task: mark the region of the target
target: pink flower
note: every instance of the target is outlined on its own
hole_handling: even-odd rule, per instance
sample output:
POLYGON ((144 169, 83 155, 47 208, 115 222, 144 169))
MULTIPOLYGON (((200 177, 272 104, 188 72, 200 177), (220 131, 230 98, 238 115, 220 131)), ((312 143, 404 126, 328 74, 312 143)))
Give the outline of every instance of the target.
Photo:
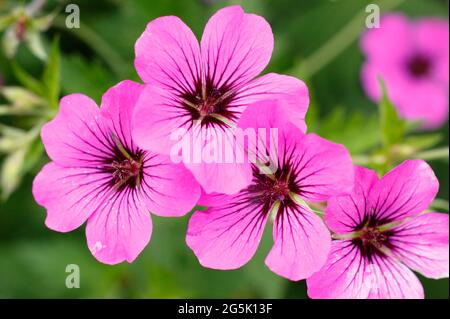
MULTIPOLYGON (((309 103, 308 91, 304 83, 292 77, 273 73, 255 78, 267 65, 271 57, 273 46, 273 36, 269 24, 260 16, 244 13, 240 6, 231 6, 218 11, 208 22, 203 33, 200 45, 192 32, 179 18, 172 16, 162 17, 151 21, 135 45, 136 56, 135 65, 138 73, 144 82, 151 85, 146 86, 136 108, 134 119, 133 136, 140 147, 167 154, 172 150, 175 142, 170 135, 180 128, 185 128, 188 135, 195 131, 207 130, 212 135, 232 133, 236 123, 246 106, 258 100, 272 98, 282 98, 286 100, 285 107, 289 110, 291 121, 303 130, 305 129, 304 117, 309 103)), ((230 163, 185 163, 207 193, 216 192, 232 194, 247 186, 251 180, 251 174, 246 165, 234 161, 230 163)), ((233 139, 225 139, 223 148, 232 148, 233 139)))
POLYGON ((407 120, 424 121, 424 128, 436 128, 442 125, 448 118, 449 52, 449 36, 448 21, 432 18, 421 19, 416 22, 409 22, 406 17, 399 14, 390 14, 381 18, 380 28, 368 30, 363 36, 361 43, 362 49, 366 55, 367 60, 362 70, 362 82, 365 90, 371 99, 377 102, 380 98, 380 90, 377 75, 385 81, 389 96, 397 108, 400 115, 407 120))
POLYGON ((325 216, 326 223, 338 239, 332 242, 330 255, 324 267, 307 280, 308 294, 311 298, 424 298, 424 292, 419 280, 409 268, 422 273, 425 277, 436 278, 449 277, 449 219, 447 214, 429 212, 423 213, 432 201, 438 190, 438 182, 431 168, 423 160, 410 160, 402 163, 379 180, 374 171, 356 166, 354 192, 350 195, 330 199, 325 216))
MULTIPOLYGON (((266 259, 266 264, 274 273, 292 280, 307 278, 324 264, 330 248, 331 238, 329 232, 321 219, 308 206, 305 201, 324 201, 331 197, 349 193, 353 186, 354 177, 351 158, 344 147, 325 140, 314 134, 305 135, 296 127, 287 120, 289 114, 284 113, 285 107, 272 101, 266 101, 250 106, 243 114, 238 125, 248 128, 278 128, 279 137, 277 158, 271 157, 271 162, 277 161, 275 173, 261 174, 258 165, 253 165, 253 182, 246 188, 234 195, 204 194, 200 201, 201 205, 209 206, 207 210, 195 212, 189 222, 186 241, 203 266, 216 269, 236 269, 248 262, 254 254, 260 241, 267 220, 272 219, 274 223, 273 233, 274 245, 266 259)), ((265 144, 258 144, 258 150, 270 155, 270 151, 265 144)))
POLYGON ((200 195, 200 188, 191 174, 182 166, 173 164, 168 157, 139 149, 131 138, 131 116, 136 101, 143 87, 139 84, 129 81, 124 81, 105 92, 100 110, 92 99, 80 94, 73 94, 65 97, 61 100, 59 112, 55 118, 43 127, 41 136, 47 152, 52 161, 44 167, 36 177, 33 184, 33 194, 37 202, 47 209, 46 225, 51 229, 62 232, 73 231, 87 220, 86 235, 89 248, 94 256, 103 263, 114 264, 124 261, 132 262, 147 244, 151 236, 152 226, 149 212, 163 216, 180 216, 189 211, 196 203, 200 195))

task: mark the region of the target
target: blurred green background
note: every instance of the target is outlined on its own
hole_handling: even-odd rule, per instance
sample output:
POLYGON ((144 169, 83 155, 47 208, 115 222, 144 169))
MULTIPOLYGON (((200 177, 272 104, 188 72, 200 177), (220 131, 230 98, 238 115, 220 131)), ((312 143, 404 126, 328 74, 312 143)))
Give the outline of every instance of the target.
MULTIPOLYGON (((232 4, 241 4, 246 11, 264 16, 272 26, 275 38, 275 49, 268 70, 293 75, 305 80, 310 88, 312 100, 308 115, 309 130, 346 145, 357 159, 361 154, 370 154, 380 141, 377 107, 368 100, 361 88, 359 73, 364 59, 358 47, 358 36, 364 30, 365 6, 373 1, 349 0, 244 0, 240 1, 184 0, 97 0, 69 1, 80 5, 81 29, 64 28, 65 2, 47 1, 43 12, 51 12, 57 7, 59 12, 51 27, 41 36, 47 50, 55 34, 60 36, 61 95, 77 92, 85 93, 99 102, 102 94, 107 88, 126 78, 139 81, 133 66, 135 42, 149 21, 162 15, 176 15, 185 21, 199 37, 207 20, 217 9, 232 4)), ((306 298, 305 282, 291 282, 274 275, 263 263, 271 245, 271 228, 267 227, 261 247, 251 262, 239 270, 223 272, 202 268, 184 242, 189 215, 178 219, 153 217, 154 229, 150 243, 134 263, 109 266, 101 264, 92 257, 86 245, 84 227, 71 233, 61 234, 48 230, 44 225, 45 211, 35 203, 31 194, 32 178, 48 159, 43 156, 24 177, 18 189, 7 199, 0 203, 0 298, 44 298, 48 297, 103 298, 238 298, 306 298), (67 289, 65 285, 67 264, 80 265, 81 283, 80 289, 67 289)), ((418 0, 396 1, 378 1, 381 11, 400 11, 412 17, 441 16, 448 18, 448 1, 436 0, 418 0)), ((42 62, 21 45, 14 60, 32 75, 39 76, 43 68, 42 62)), ((440 180, 440 198, 448 201, 449 185, 449 165, 448 158, 429 161, 440 180)), ((421 277, 427 298, 449 298, 449 279, 431 280, 421 277)), ((10 61, 0 52, 0 82, 4 85, 18 85, 10 61)), ((31 119, 25 117, 0 117, 0 124, 29 127, 31 119)), ((448 124, 439 131, 441 138, 437 147, 448 145, 448 124)), ((7 12, 11 3, 16 6, 19 1, 0 1, 0 14, 7 12)), ((7 155, 0 153, 0 160, 7 155)))

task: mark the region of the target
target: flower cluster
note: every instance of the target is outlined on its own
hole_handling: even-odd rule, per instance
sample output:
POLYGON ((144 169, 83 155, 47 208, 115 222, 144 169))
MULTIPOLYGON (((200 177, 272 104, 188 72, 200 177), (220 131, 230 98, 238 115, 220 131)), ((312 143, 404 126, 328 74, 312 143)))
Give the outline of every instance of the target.
POLYGON ((73 94, 62 98, 58 115, 43 127, 41 135, 50 161, 34 179, 33 193, 37 202, 47 209, 46 226, 61 233, 71 231, 87 222, 86 233, 89 249, 99 261, 109 264, 134 261, 150 240, 152 225, 149 212, 161 216, 182 216, 193 209, 185 240, 203 266, 218 269, 237 269, 250 260, 258 247, 266 224, 273 224, 273 246, 264 262, 274 273, 294 281, 307 279, 309 296, 313 298, 423 298, 422 286, 408 267, 432 278, 448 277, 448 215, 425 211, 438 191, 438 182, 431 169, 425 162, 418 160, 405 162, 380 179, 373 171, 353 165, 351 156, 343 146, 306 132, 305 117, 309 102, 307 86, 294 77, 272 73, 257 77, 269 62, 273 47, 273 36, 269 24, 260 16, 245 13, 238 5, 219 10, 208 22, 199 43, 190 29, 177 16, 161 17, 151 22, 136 43, 135 67, 144 84, 124 80, 104 93, 100 107, 85 95, 73 94), (231 152, 230 161, 190 161, 194 147, 179 147, 173 133, 180 131, 208 152, 231 152), (328 204, 323 220, 313 207, 328 204), (174 149, 185 160, 174 162, 174 149), (238 155, 247 160, 237 162, 238 155))

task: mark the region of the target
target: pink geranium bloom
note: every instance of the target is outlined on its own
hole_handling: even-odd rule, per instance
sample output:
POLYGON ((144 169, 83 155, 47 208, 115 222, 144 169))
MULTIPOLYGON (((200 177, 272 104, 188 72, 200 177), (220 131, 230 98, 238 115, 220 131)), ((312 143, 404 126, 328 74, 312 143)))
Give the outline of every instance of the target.
POLYGON ((324 267, 307 280, 308 295, 313 298, 424 298, 423 288, 418 279, 410 269, 417 271, 430 278, 441 278, 449 276, 449 221, 448 214, 425 212, 438 190, 438 182, 431 168, 423 160, 410 160, 404 162, 388 173, 382 179, 378 179, 375 172, 366 168, 356 167, 354 192, 350 195, 330 199, 325 216, 326 223, 333 232, 338 240, 333 241, 330 254, 324 267))
POLYGON ((52 162, 46 165, 36 177, 33 184, 33 195, 37 202, 47 209, 46 226, 53 230, 67 232, 77 228, 87 220, 86 235, 89 248, 94 256, 103 263, 114 264, 124 261, 132 262, 148 243, 153 229, 149 212, 163 216, 180 216, 189 211, 196 203, 200 195, 200 188, 191 174, 183 166, 173 164, 168 157, 139 149, 131 138, 131 117, 135 103, 142 89, 140 84, 130 81, 124 81, 107 91, 103 97, 100 110, 92 99, 80 94, 73 94, 65 97, 61 100, 59 112, 55 118, 44 126, 41 134, 43 143, 52 162))
POLYGON ((362 37, 361 46, 367 58, 362 70, 362 83, 369 97, 376 101, 380 99, 380 89, 377 77, 381 77, 385 81, 390 98, 396 106, 400 115, 407 120, 422 121, 425 128, 436 128, 442 125, 448 118, 449 52, 449 34, 448 21, 432 18, 427 18, 412 22, 402 15, 398 14, 390 14, 383 17, 380 22, 380 28, 368 30, 362 37))
MULTIPOLYGON (((266 264, 273 272, 292 280, 300 280, 309 276, 323 265, 329 252, 331 240, 330 234, 323 221, 309 207, 305 201, 325 201, 330 197, 349 193, 353 186, 354 180, 351 157, 344 147, 321 138, 314 134, 305 135, 296 127, 287 120, 288 115, 283 112, 285 108, 274 102, 266 101, 249 107, 243 114, 239 124, 247 128, 278 128, 279 137, 277 158, 269 157, 273 161, 277 161, 277 170, 270 174, 261 174, 258 166, 253 164, 253 179, 250 185, 235 195, 204 194, 199 203, 208 207, 207 211, 196 211, 189 221, 186 242, 194 252, 203 266, 216 269, 236 269, 248 262, 254 254, 259 244, 267 220, 271 219, 274 223, 273 233, 274 245, 266 259, 266 264)), ((263 143, 262 147, 267 155, 271 153, 263 143)))
MULTIPOLYGON (((209 130, 209 134, 230 136, 242 112, 251 103, 266 98, 284 98, 291 119, 300 129, 305 130, 304 118, 309 102, 308 90, 303 82, 293 77, 271 73, 255 78, 267 65, 271 57, 273 46, 273 35, 269 24, 260 16, 244 13, 241 7, 233 6, 219 10, 208 22, 203 33, 200 45, 192 32, 179 18, 172 16, 161 17, 152 21, 138 40, 135 47, 136 56, 135 65, 138 73, 144 82, 151 85, 146 86, 136 108, 134 123, 133 136, 140 147, 169 154, 175 142, 171 137, 172 133, 181 128, 186 129, 187 134, 199 135, 193 131, 209 130)), ((187 168, 191 171, 207 193, 216 192, 234 194, 251 182, 251 174, 247 166, 237 162, 229 163, 197 163, 185 161, 187 168)), ((233 139, 225 139, 223 148, 232 149, 233 139)))

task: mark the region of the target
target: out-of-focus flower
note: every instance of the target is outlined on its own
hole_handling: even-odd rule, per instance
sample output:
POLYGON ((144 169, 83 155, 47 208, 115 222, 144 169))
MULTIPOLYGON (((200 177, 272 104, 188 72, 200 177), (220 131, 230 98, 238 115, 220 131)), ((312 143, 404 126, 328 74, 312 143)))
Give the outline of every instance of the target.
POLYGON ((325 220, 337 240, 332 242, 331 252, 324 267, 307 280, 308 295, 313 298, 424 298, 423 288, 418 279, 409 268, 419 272, 430 278, 441 278, 449 276, 449 221, 448 214, 425 212, 437 193, 439 184, 431 168, 423 160, 407 160, 379 180, 374 171, 356 166, 354 192, 350 195, 330 199, 325 215, 325 220))
POLYGON ((16 7, 8 13, 0 17, 0 32, 4 31, 2 42, 3 49, 6 56, 10 58, 14 56, 20 43, 24 43, 35 56, 43 60, 46 60, 47 54, 43 46, 40 34, 48 29, 55 16, 55 13, 44 15, 39 15, 42 6, 44 1, 36 0, 26 6, 20 5, 16 7))
MULTIPOLYGON (((172 16, 159 18, 149 23, 146 29, 137 42, 135 48, 136 55, 135 64, 138 73, 144 82, 148 84, 140 98, 135 113, 133 135, 138 145, 144 148, 168 154, 177 141, 171 138, 171 134, 183 127, 190 135, 200 136, 199 132, 208 131, 210 135, 231 136, 241 114, 250 103, 267 98, 285 99, 290 118, 298 127, 305 131, 304 117, 309 103, 308 89, 303 82, 293 77, 271 73, 260 77, 254 78, 268 65, 273 49, 273 35, 269 24, 260 16, 244 13, 240 6, 232 6, 220 10, 210 19, 205 28, 200 45, 192 32, 179 18, 172 16)), ((247 186, 251 180, 251 173, 245 165, 232 161, 232 163, 186 163, 187 168, 191 171, 207 193, 215 192, 233 194, 247 186)), ((233 139, 224 138, 224 148, 232 150, 233 139)))
POLYGON ((196 211, 190 219, 186 239, 188 246, 192 249, 203 266, 216 269, 235 269, 241 267, 251 259, 257 249, 268 218, 274 219, 274 245, 265 262, 272 271, 291 280, 300 280, 308 277, 322 267, 329 252, 331 240, 330 234, 321 218, 314 213, 305 201, 325 201, 330 197, 349 193, 353 187, 354 175, 351 157, 344 147, 321 138, 314 134, 304 135, 299 128, 290 123, 284 106, 271 101, 265 101, 249 106, 240 119, 239 126, 256 130, 277 128, 279 137, 278 152, 272 152, 263 137, 259 142, 257 153, 271 154, 268 159, 278 168, 271 174, 261 174, 259 164, 253 164, 253 180, 249 186, 234 195, 204 194, 199 203, 208 207, 207 211, 196 211))
POLYGON ((173 164, 169 157, 146 151, 137 147, 131 137, 131 117, 136 100, 142 89, 140 84, 130 81, 124 81, 107 91, 103 97, 100 110, 90 98, 80 94, 73 94, 65 97, 61 100, 59 113, 56 118, 43 127, 41 135, 46 151, 53 162, 46 165, 36 177, 33 184, 33 193, 36 201, 47 209, 46 226, 56 231, 67 232, 77 228, 87 220, 86 234, 89 248, 94 256, 103 263, 114 264, 124 261, 132 262, 147 244, 151 236, 152 226, 149 212, 163 216, 179 216, 188 212, 196 203, 200 195, 200 188, 191 173, 180 164, 173 164))
POLYGON ((378 81, 378 77, 382 78, 386 85, 390 98, 396 106, 401 117, 413 121, 423 121, 423 127, 430 129, 439 127, 448 119, 449 53, 449 32, 448 21, 435 18, 425 18, 412 23, 405 16, 398 14, 389 14, 381 18, 380 29, 371 29, 364 33, 361 40, 361 45, 367 59, 362 70, 362 83, 369 97, 376 101, 380 100, 381 92, 378 81))

